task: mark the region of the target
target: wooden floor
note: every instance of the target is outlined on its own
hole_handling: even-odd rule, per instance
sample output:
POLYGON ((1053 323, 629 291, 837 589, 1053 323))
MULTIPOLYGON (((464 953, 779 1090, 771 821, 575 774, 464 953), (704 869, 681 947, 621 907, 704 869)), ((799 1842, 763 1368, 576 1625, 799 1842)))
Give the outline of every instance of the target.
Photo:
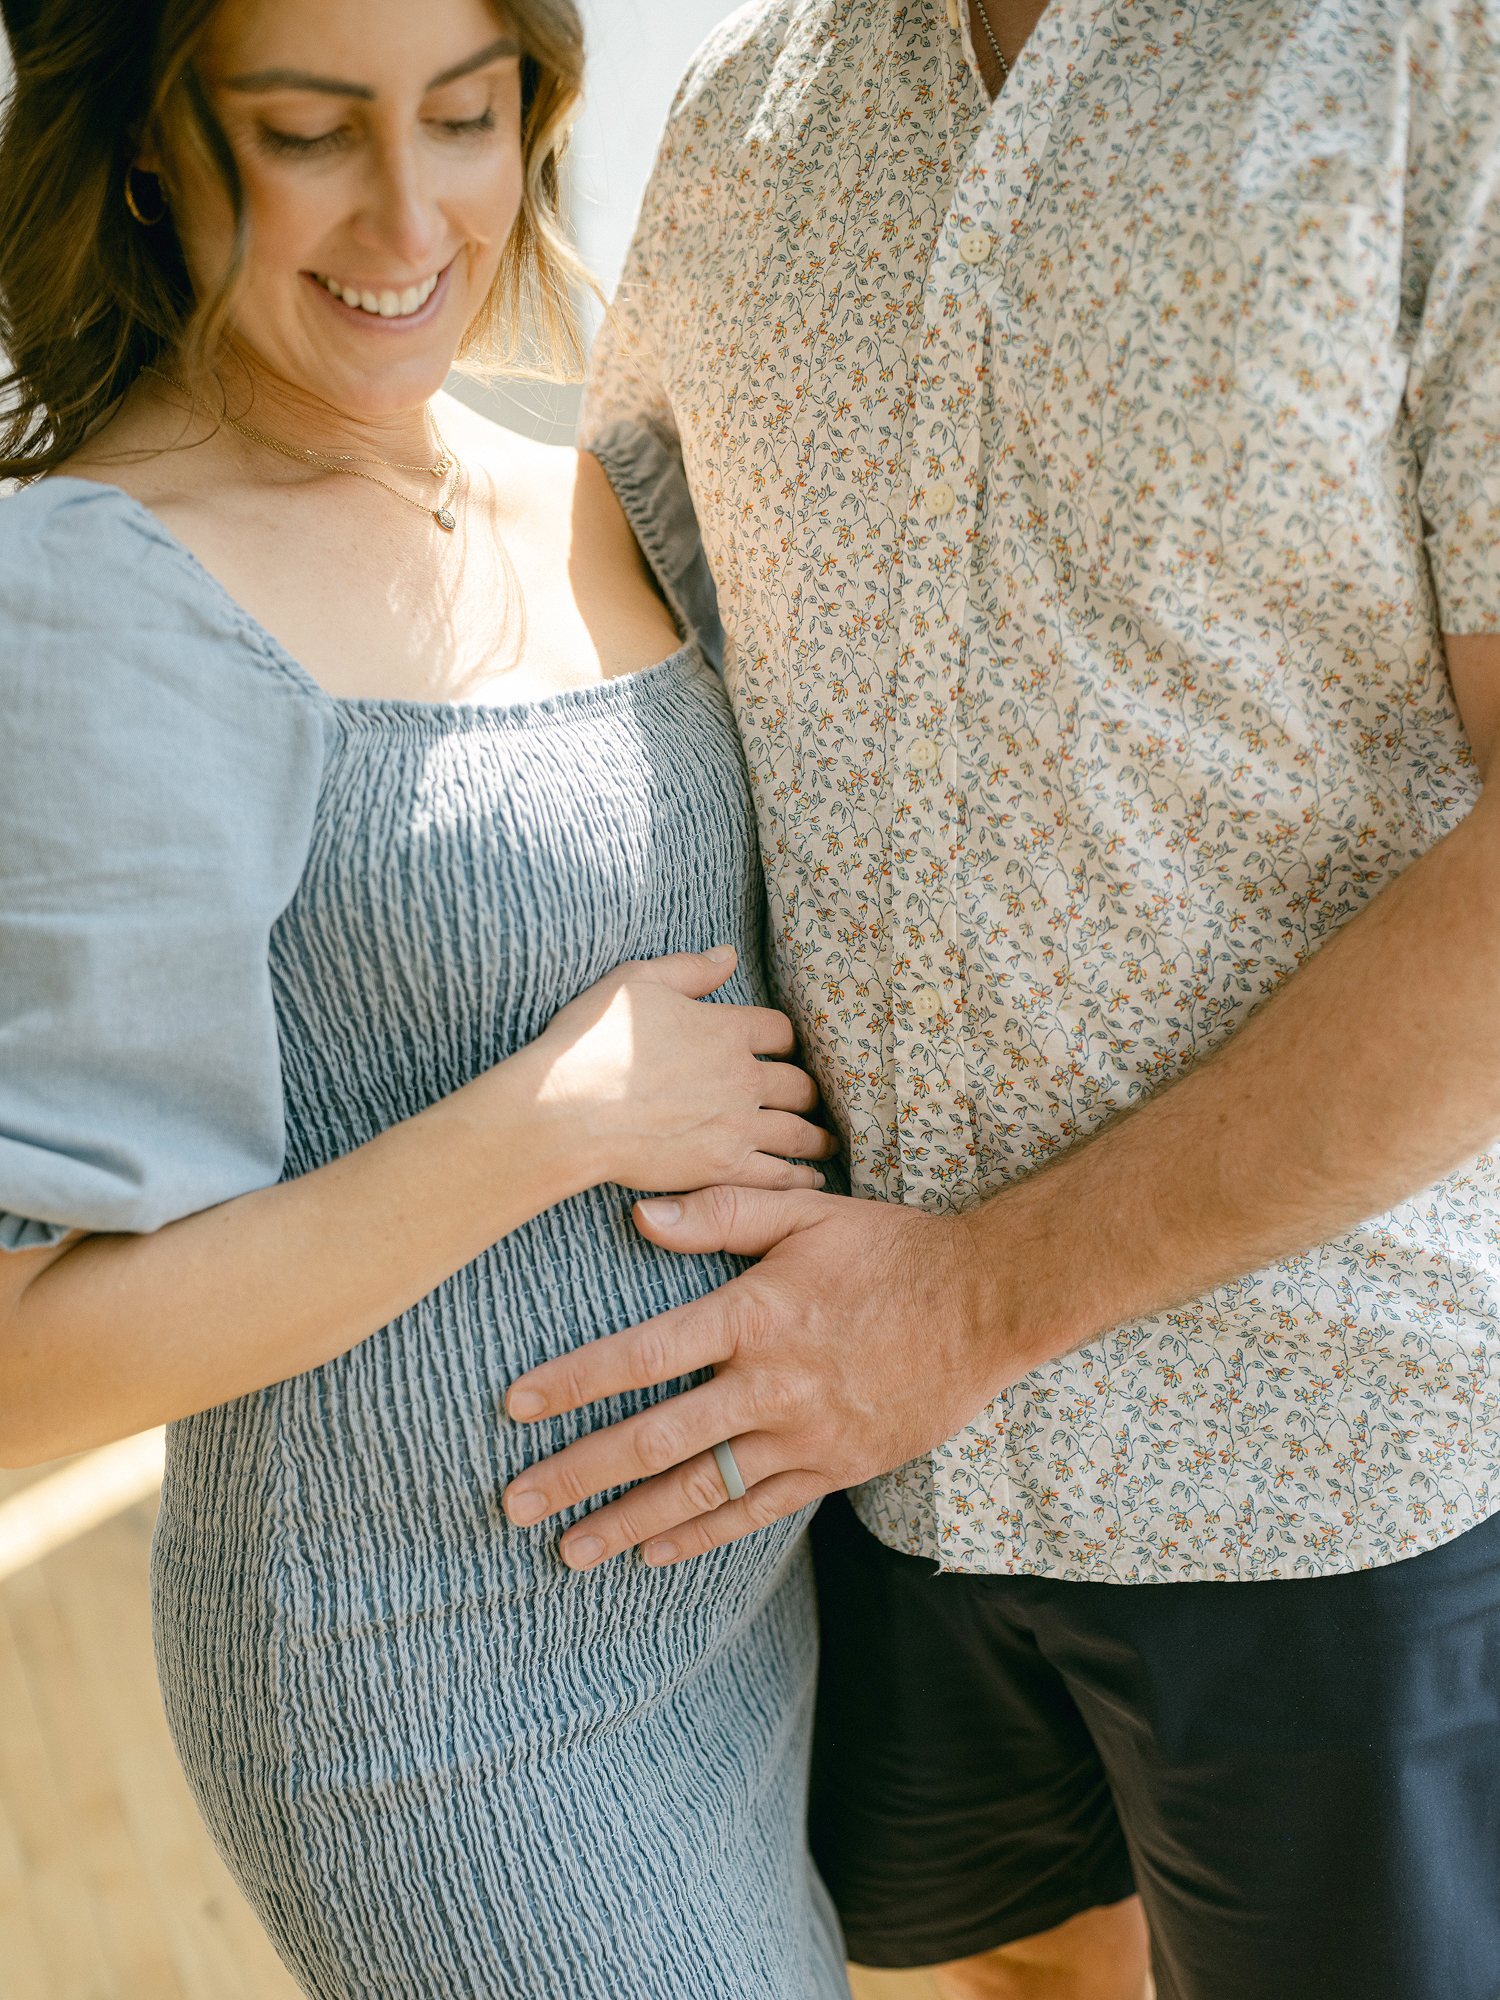
MULTIPOLYGON (((0 2000, 298 2000, 299 1994, 212 1847, 177 1767, 156 1689, 149 1628, 147 1561, 156 1503, 133 1507, 0 1583, 0 2000)), ((926 1974, 854 1973, 855 2000, 938 2000, 926 1974)), ((0 1472, 0 1502, 57 1468, 48 1466, 21 1473, 0 1472)))
MULTIPOLYGON (((212 1847, 180 1774, 162 1716, 152 1663, 146 1573, 154 1501, 130 1509, 0 1584, 0 2000, 297 2000, 298 1992, 212 1847)), ((42 1467, 26 1473, 0 1473, 0 1501, 56 1468, 42 1467)))

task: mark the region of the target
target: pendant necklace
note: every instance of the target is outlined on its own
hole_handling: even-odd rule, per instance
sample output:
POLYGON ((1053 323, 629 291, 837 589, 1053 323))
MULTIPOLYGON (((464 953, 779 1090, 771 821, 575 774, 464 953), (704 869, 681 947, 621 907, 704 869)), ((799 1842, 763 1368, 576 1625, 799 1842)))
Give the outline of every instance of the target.
MULTIPOLYGON (((390 483, 358 469, 351 461, 362 454, 335 454, 290 446, 263 432, 223 415, 220 420, 239 435, 299 463, 304 463, 367 480, 428 515, 444 533, 452 533, 458 525, 454 509, 463 470, 448 446, 429 410, 428 414, 440 447, 440 455, 433 465, 416 465, 370 457, 365 462, 381 465, 386 469, 412 471, 440 480, 438 506, 413 498, 390 483), (445 498, 440 485, 452 472, 453 486, 445 498)), ((183 382, 150 364, 146 370, 188 396, 196 406, 201 401, 183 382)))

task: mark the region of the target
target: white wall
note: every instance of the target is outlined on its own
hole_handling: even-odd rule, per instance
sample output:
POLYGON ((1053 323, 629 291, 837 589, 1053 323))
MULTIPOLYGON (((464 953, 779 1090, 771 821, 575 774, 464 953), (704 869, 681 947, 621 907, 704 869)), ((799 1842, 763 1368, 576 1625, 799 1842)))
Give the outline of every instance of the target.
POLYGON ((576 132, 574 148, 575 222, 581 250, 608 294, 614 288, 669 105, 691 55, 714 26, 738 6, 741 0, 581 0, 588 40, 587 104, 576 132))
MULTIPOLYGON (((741 0, 579 0, 587 38, 586 105, 575 131, 570 158, 575 233, 583 256, 609 297, 617 281, 666 114, 691 54, 712 28, 739 5, 741 0)), ((466 401, 505 424, 554 443, 571 441, 580 393, 575 385, 521 384, 482 386, 455 376, 448 385, 466 401)))

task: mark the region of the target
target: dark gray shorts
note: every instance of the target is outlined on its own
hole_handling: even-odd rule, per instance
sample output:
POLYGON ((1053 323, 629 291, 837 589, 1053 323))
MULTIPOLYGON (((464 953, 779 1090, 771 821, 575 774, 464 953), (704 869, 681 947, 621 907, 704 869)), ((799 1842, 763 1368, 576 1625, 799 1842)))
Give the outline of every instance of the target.
POLYGON ((812 1849, 840 1911, 852 1960, 876 1967, 924 1966, 978 1954, 1140 1891, 1152 1926, 1159 2000, 1496 2000, 1500 1993, 1500 1515, 1436 1550, 1384 1568, 1310 1581, 1125 1586, 935 1573, 934 1564, 883 1548, 836 1495, 813 1522, 824 1643, 811 1798, 812 1849))

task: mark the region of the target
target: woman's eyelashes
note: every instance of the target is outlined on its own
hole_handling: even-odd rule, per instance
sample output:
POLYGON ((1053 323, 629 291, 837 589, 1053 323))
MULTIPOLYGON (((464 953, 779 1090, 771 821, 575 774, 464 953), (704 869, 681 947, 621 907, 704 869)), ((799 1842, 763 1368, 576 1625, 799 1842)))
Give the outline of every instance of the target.
POLYGON ((340 149, 353 135, 348 125, 342 125, 328 132, 312 136, 290 133, 262 124, 259 130, 260 141, 266 151, 281 156, 308 157, 340 149))
MULTIPOLYGON (((342 149, 355 139, 354 128, 348 122, 316 136, 290 133, 263 123, 259 127, 260 142, 267 152, 282 157, 314 157, 342 149)), ((430 128, 453 138, 479 137, 494 131, 496 123, 493 107, 487 107, 482 113, 466 118, 429 119, 424 121, 430 128)))
POLYGON ((494 112, 491 106, 479 115, 465 119, 448 119, 436 121, 445 131, 456 136, 477 135, 494 131, 496 122, 494 112))

